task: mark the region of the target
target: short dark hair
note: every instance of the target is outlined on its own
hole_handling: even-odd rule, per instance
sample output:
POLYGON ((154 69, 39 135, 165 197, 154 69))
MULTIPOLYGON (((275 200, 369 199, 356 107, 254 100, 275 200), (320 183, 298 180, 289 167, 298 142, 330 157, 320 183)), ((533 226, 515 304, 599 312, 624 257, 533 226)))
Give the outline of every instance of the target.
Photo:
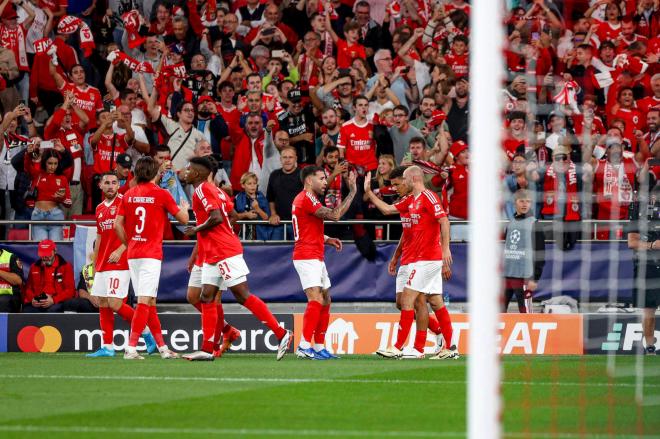
POLYGON ((453 43, 458 42, 462 42, 466 44, 467 45, 469 45, 469 39, 464 35, 458 35, 454 37, 453 42, 453 43))
POLYGON ((356 105, 358 100, 367 100, 365 101, 369 102, 369 99, 364 95, 361 94, 356 96, 353 99, 353 105, 356 105))
POLYGON ((370 4, 366 1, 364 0, 360 0, 355 4, 355 8, 360 7, 369 7, 370 9, 370 4))
POLYGON ((134 171, 137 183, 142 183, 149 182, 157 175, 159 167, 155 160, 150 156, 145 156, 137 160, 134 171))
POLYGON ((137 94, 133 89, 127 88, 125 88, 119 92, 119 99, 122 100, 126 99, 128 95, 133 94, 137 94))
POLYGON ((208 156, 203 156, 205 157, 193 157, 189 160, 190 164, 200 166, 206 169, 210 172, 213 172, 213 166, 208 156))
POLYGON ((511 121, 518 119, 522 119, 524 121, 526 121, 526 113, 522 111, 514 111, 508 114, 508 120, 511 121))
POLYGON ((403 105, 398 105, 393 108, 393 111, 400 110, 398 111, 403 111, 406 116, 409 116, 410 113, 409 108, 403 105))
POLYGON ((104 177, 109 176, 113 176, 118 178, 117 174, 113 171, 107 171, 100 174, 100 177, 99 182, 103 180, 104 177))
POLYGON ((402 178, 405 171, 408 167, 406 166, 399 166, 395 168, 390 172, 389 179, 391 180, 395 178, 402 178))
POLYGON ((426 146, 426 142, 424 138, 419 136, 415 136, 409 140, 409 145, 416 143, 423 144, 421 145, 426 146))
POLYGON ((324 148, 323 153, 323 157, 325 157, 332 153, 337 152, 339 152, 339 148, 331 145, 324 148))
POLYGON ((260 79, 261 81, 261 75, 260 77, 259 73, 251 73, 247 75, 245 79, 247 83, 251 77, 256 77, 260 79))
POLYGON ((314 166, 309 166, 302 168, 301 173, 301 180, 304 185, 306 179, 310 176, 314 175, 318 172, 324 172, 322 168, 318 166, 312 165, 314 166))
POLYGON ((217 89, 222 90, 226 88, 230 88, 235 91, 234 86, 230 81, 226 80, 221 82, 217 85, 217 89))
POLYGON ((171 154, 171 150, 170 147, 164 144, 160 144, 155 147, 155 151, 156 153, 161 152, 170 152, 171 154))

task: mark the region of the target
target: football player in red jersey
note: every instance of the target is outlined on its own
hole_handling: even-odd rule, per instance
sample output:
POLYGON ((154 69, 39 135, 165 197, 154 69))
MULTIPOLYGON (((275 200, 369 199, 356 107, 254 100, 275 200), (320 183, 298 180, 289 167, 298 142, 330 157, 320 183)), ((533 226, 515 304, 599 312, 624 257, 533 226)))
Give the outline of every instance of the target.
MULTIPOLYGON (((408 279, 405 283, 401 297, 401 314, 396 342, 389 348, 377 351, 377 354, 387 358, 401 358, 403 354, 402 349, 410 332, 415 316, 414 305, 419 295, 424 293, 440 322, 442 317, 439 313, 443 310, 441 299, 443 272, 443 265, 451 266, 452 260, 449 245, 449 221, 437 195, 424 187, 423 172, 418 166, 410 166, 403 174, 405 183, 412 188, 412 195, 392 206, 379 206, 382 212, 388 214, 398 213, 410 216, 413 254, 410 259, 408 279)), ((415 336, 414 353, 416 358, 424 358, 424 347, 426 342, 428 321, 428 308, 418 309, 417 322, 417 331, 415 336)))
MULTIPOLYGON (((431 359, 458 359, 459 355, 455 347, 451 343, 453 335, 453 330, 450 316, 442 298, 442 291, 437 291, 434 314, 428 315, 426 296, 420 294, 415 302, 415 313, 423 320, 428 316, 428 329, 436 335, 438 349, 431 359)), ((402 212, 400 215, 402 223, 403 233, 388 266, 389 275, 396 275, 396 306, 401 311, 401 297, 410 274, 410 266, 415 256, 415 248, 411 245, 413 241, 412 230, 412 222, 408 212, 402 212), (399 258, 401 259, 398 272, 396 268, 399 258)), ((397 167, 390 174, 390 179, 400 198, 397 204, 404 204, 410 201, 412 187, 408 186, 403 176, 406 167, 397 167)), ((386 211, 393 207, 376 196, 369 185, 369 190, 364 192, 380 211, 386 211)), ((443 279, 449 279, 451 275, 451 270, 448 264, 442 266, 443 279)), ((418 324, 420 328, 423 324, 421 320, 418 324)), ((372 177, 368 173, 367 181, 372 177)))
POLYGON ((148 324, 156 341, 162 359, 176 358, 177 354, 171 351, 164 342, 156 307, 156 300, 163 253, 162 249, 163 233, 168 212, 183 224, 188 224, 188 205, 185 201, 179 207, 170 193, 155 184, 158 174, 159 166, 152 157, 147 156, 139 159, 135 167, 135 178, 137 185, 127 191, 123 198, 115 221, 114 228, 122 244, 127 245, 127 257, 131 280, 138 302, 131 324, 130 338, 123 359, 144 359, 137 352, 136 348, 138 340, 144 328, 148 324))
POLYGON ((217 292, 226 288, 232 291, 238 302, 247 308, 275 334, 279 341, 278 346, 277 361, 284 357, 289 347, 292 337, 291 331, 282 328, 264 302, 255 295, 250 293, 246 277, 249 271, 243 257, 243 249, 240 241, 233 231, 230 217, 233 213, 233 201, 226 193, 209 181, 209 177, 217 167, 217 163, 206 157, 193 157, 184 174, 184 181, 194 186, 193 206, 198 226, 186 229, 187 236, 198 235, 198 245, 203 254, 203 261, 201 277, 202 325, 204 341, 202 349, 184 357, 192 361, 213 361, 212 349, 215 336, 217 322, 224 318, 217 314, 223 310, 214 301, 217 292))
POLYGON ((317 198, 324 194, 327 186, 326 174, 322 168, 315 166, 304 167, 301 173, 304 189, 294 199, 292 209, 292 217, 294 240, 293 262, 308 300, 308 304, 303 318, 302 338, 296 352, 297 357, 322 360, 336 358, 325 349, 325 337, 330 317, 330 299, 329 290, 331 286, 324 260, 324 244, 331 245, 339 251, 343 248, 341 241, 324 235, 324 220, 337 221, 346 213, 356 195, 356 174, 351 172, 348 179, 349 193, 339 206, 333 209, 325 207, 317 198))
MULTIPOLYGON (((95 274, 91 294, 99 298, 99 319, 103 339, 101 348, 86 357, 111 357, 115 354, 113 344, 114 320, 114 311, 130 324, 135 310, 124 302, 128 294, 130 279, 130 275, 125 251, 126 247, 120 242, 114 230, 114 222, 123 196, 118 194, 119 184, 118 177, 113 173, 109 172, 102 175, 99 184, 104 196, 104 201, 97 206, 96 213, 97 236, 94 248, 95 274)), ((149 331, 145 330, 142 334, 149 354, 156 350, 156 343, 149 331)))

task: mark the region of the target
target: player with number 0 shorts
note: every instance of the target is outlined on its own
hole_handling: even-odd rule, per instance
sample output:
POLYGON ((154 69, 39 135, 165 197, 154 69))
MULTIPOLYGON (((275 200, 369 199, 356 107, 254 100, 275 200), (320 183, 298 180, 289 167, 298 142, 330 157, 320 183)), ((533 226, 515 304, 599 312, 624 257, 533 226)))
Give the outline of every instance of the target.
POLYGON ((339 206, 334 209, 330 209, 322 205, 318 198, 324 194, 327 187, 327 179, 323 169, 316 166, 307 166, 301 172, 304 189, 295 198, 292 207, 292 221, 294 236, 293 262, 308 300, 307 306, 303 318, 303 328, 301 340, 295 354, 300 358, 322 360, 338 358, 325 349, 325 335, 330 321, 330 282, 324 260, 324 244, 331 245, 339 251, 343 248, 341 241, 324 235, 324 220, 337 221, 346 213, 356 194, 356 176, 353 171, 348 176, 349 193, 339 206))

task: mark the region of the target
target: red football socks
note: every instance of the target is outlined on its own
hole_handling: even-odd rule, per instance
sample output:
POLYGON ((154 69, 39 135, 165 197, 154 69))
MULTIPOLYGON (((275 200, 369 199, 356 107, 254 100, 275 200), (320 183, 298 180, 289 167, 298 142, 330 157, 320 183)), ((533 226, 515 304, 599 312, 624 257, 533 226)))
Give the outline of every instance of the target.
POLYGON ((244 306, 257 318, 269 328, 275 334, 278 339, 281 339, 286 334, 286 330, 280 326, 277 320, 262 300, 253 294, 251 294, 244 303, 244 306))
MULTIPOLYGON (((150 316, 150 306, 146 304, 138 303, 134 313, 133 319, 131 321, 131 328, 129 342, 129 346, 135 348, 144 329, 150 316)), ((162 341, 162 334, 161 339, 162 341)))
POLYGON ((316 344, 325 345, 325 336, 329 325, 330 315, 330 305, 323 305, 321 309, 319 318, 317 326, 314 333, 314 341, 316 344))
POLYGON ((321 315, 322 309, 322 303, 315 301, 309 301, 306 308, 303 318, 303 339, 310 343, 313 341, 313 335, 315 331, 318 326, 321 315))
POLYGON ((165 345, 162 333, 162 329, 158 315, 156 306, 150 306, 148 318, 147 323, 151 333, 155 340, 157 345, 159 348, 165 345))
POLYGON ((192 304, 201 314, 202 310, 202 303, 200 302, 198 302, 194 304, 192 304))
POLYGON ((422 331, 421 330, 417 330, 415 334, 414 347, 414 349, 421 353, 424 353, 424 350, 427 338, 427 332, 426 330, 422 331))
POLYGON ((397 349, 401 350, 408 337, 413 323, 415 318, 415 314, 414 310, 402 310, 401 312, 398 332, 397 335, 397 339, 395 345, 397 349))
POLYGON ((437 318, 446 344, 446 348, 449 348, 452 344, 453 329, 450 316, 445 305, 434 313, 437 318))
POLYGON ((429 314, 429 317, 428 328, 432 333, 436 334, 436 335, 441 333, 441 328, 439 323, 437 319, 434 314, 429 314))
POLYGON ((201 310, 202 333, 203 337, 202 346, 202 350, 211 354, 213 350, 213 343, 215 339, 215 333, 218 321, 218 309, 216 303, 210 302, 212 303, 202 303, 201 306, 202 312, 201 310))
POLYGON ((134 313, 134 309, 128 305, 124 303, 117 312, 118 315, 124 320, 130 323, 132 321, 134 313))
POLYGON ((112 346, 113 342, 114 320, 114 314, 111 308, 107 307, 99 307, 99 317, 100 327, 102 331, 103 335, 103 344, 108 346, 112 346))

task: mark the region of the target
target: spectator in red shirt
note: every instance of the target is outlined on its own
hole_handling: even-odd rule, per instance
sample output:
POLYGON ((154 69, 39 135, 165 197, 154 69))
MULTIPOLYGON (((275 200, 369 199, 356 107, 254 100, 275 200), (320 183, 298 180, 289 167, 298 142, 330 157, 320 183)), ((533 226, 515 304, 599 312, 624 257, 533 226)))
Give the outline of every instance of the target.
MULTIPOLYGON (((71 207, 71 197, 68 179, 64 174, 60 152, 55 150, 52 141, 43 141, 40 145, 30 144, 24 159, 24 169, 32 178, 32 199, 35 203, 31 219, 37 221, 49 220, 60 221, 64 220, 64 214, 60 206, 71 207)), ((62 239, 62 224, 51 225, 35 225, 32 229, 32 239, 37 240, 49 239, 57 241, 62 239)))
POLYGON ((365 59, 366 57, 366 52, 365 47, 358 43, 359 37, 360 25, 356 22, 352 21, 345 24, 343 30, 345 39, 341 39, 332 28, 330 20, 330 14, 326 14, 326 26, 330 33, 337 47, 337 64, 338 68, 350 68, 354 59, 360 58, 365 59))
POLYGON ((73 266, 57 253, 56 245, 51 239, 46 239, 39 242, 38 249, 39 260, 31 265, 23 297, 23 313, 61 312, 65 311, 69 301, 74 300, 75 294, 73 266))
MULTIPOLYGON (((69 72, 69 76, 72 82, 67 82, 64 77, 57 70, 51 59, 49 67, 49 72, 53 77, 57 87, 63 95, 67 91, 72 92, 75 98, 76 105, 82 109, 87 115, 88 119, 87 126, 88 130, 93 130, 98 126, 97 121, 97 112, 103 109, 103 100, 99 90, 86 83, 86 76, 85 71, 82 65, 74 65, 69 72)), ((77 114, 75 112, 72 116, 74 125, 79 122, 77 114)))
MULTIPOLYGON (((624 137, 633 140, 635 137, 635 131, 640 130, 644 125, 642 114, 638 109, 634 107, 634 100, 633 89, 629 87, 623 87, 618 90, 617 99, 617 103, 612 107, 610 115, 614 119, 622 119, 625 123, 624 137)), ((637 152, 636 145, 633 145, 633 152, 637 152)))

